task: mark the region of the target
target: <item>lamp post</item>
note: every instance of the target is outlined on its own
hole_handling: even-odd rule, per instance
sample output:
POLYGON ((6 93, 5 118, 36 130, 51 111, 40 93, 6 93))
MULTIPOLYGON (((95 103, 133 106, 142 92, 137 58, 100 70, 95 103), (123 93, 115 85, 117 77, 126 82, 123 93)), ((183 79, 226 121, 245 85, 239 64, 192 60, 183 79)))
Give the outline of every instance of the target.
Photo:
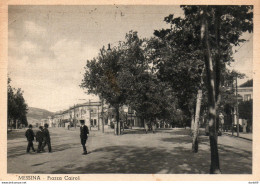
POLYGON ((103 99, 101 99, 101 111, 102 125, 102 133, 104 133, 104 110, 103 103, 103 99))
MULTIPOLYGON (((234 77, 235 83, 235 90, 236 100, 235 111, 234 115, 235 114, 237 129, 237 137, 239 137, 239 119, 238 104, 238 91, 237 87, 238 89, 237 84, 237 76, 234 77)), ((232 128, 233 130, 233 127, 232 128)))
POLYGON ((76 120, 75 111, 76 105, 74 103, 74 117, 73 122, 74 120, 74 126, 76 130, 76 120))
MULTIPOLYGON (((128 114, 128 109, 126 108, 124 108, 125 116, 125 120, 127 125, 128 116, 127 118, 128 114)), ((124 122, 123 124, 123 132, 124 130, 124 122)))
POLYGON ((100 119, 99 114, 99 104, 98 106, 98 110, 97 114, 98 118, 97 116, 98 120, 98 132, 100 129, 100 122, 99 117, 100 119))

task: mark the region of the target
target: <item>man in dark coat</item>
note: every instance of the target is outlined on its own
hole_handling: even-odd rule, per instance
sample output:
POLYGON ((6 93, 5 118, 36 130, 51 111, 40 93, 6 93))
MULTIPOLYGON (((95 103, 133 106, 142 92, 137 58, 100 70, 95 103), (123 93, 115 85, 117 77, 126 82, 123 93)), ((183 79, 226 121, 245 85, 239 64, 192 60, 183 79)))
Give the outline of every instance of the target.
POLYGON ((86 155, 87 154, 87 150, 85 144, 86 146, 86 142, 88 137, 89 131, 87 126, 86 126, 84 121, 81 121, 80 134, 81 143, 83 148, 83 155, 86 155))
POLYGON ((44 147, 46 146, 47 143, 49 153, 53 152, 52 151, 51 146, 51 141, 49 132, 48 128, 48 124, 44 124, 43 135, 44 133, 44 139, 42 147, 43 152, 44 151, 44 147))
POLYGON ((26 139, 27 137, 28 144, 27 149, 27 153, 29 153, 31 148, 32 148, 32 151, 35 152, 34 146, 33 145, 34 137, 35 137, 34 133, 32 129, 32 125, 30 123, 29 127, 25 133, 26 139))
POLYGON ((36 142, 38 142, 38 146, 37 153, 40 153, 42 150, 42 144, 44 137, 43 131, 43 127, 41 126, 40 125, 39 130, 36 134, 36 142))

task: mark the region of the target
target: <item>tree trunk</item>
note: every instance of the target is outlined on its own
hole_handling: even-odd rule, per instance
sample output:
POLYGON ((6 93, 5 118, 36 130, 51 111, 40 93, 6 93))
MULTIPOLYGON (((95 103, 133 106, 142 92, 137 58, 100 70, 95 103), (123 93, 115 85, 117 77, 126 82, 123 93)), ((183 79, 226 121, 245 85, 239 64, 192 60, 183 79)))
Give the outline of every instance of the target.
POLYGON ((202 94, 202 90, 200 89, 199 88, 197 96, 196 109, 195 119, 194 124, 193 135, 192 150, 193 152, 197 153, 198 151, 198 142, 199 128, 199 124, 200 110, 201 106, 202 94))
POLYGON ((201 28, 201 38, 204 48, 204 53, 206 70, 207 78, 208 99, 209 120, 209 136, 210 140, 211 158, 211 162, 210 173, 212 174, 216 174, 221 173, 219 163, 218 146, 217 142, 216 123, 216 95, 215 82, 216 78, 215 77, 215 73, 213 67, 213 62, 211 53, 211 49, 209 43, 208 23, 206 15, 207 7, 204 7, 202 14, 203 18, 201 28))
POLYGON ((191 136, 193 136, 194 124, 194 120, 195 122, 194 118, 194 114, 192 110, 191 121, 191 136))
POLYGON ((120 130, 119 117, 119 107, 116 107, 115 111, 116 109, 116 124, 115 128, 118 129, 116 131, 116 135, 120 135, 120 130))

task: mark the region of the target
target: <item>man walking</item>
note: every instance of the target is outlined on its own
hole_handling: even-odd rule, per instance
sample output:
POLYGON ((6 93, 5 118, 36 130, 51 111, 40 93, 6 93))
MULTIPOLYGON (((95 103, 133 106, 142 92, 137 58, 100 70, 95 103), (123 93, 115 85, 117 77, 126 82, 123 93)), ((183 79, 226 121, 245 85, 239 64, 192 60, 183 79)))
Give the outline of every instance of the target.
POLYGON ((52 151, 51 146, 51 141, 49 132, 48 128, 48 124, 44 124, 43 134, 44 136, 44 141, 42 147, 43 152, 44 151, 44 147, 46 146, 47 143, 49 153, 53 152, 52 151))
POLYGON ((84 121, 81 121, 80 134, 81 143, 83 148, 83 155, 86 155, 87 154, 87 150, 85 144, 86 146, 86 142, 88 137, 89 131, 87 126, 86 126, 84 121))
POLYGON ((29 127, 25 133, 26 139, 27 137, 28 144, 27 149, 27 153, 29 153, 31 148, 32 148, 32 151, 35 152, 34 146, 33 145, 33 141, 35 136, 33 130, 32 131, 32 126, 30 123, 29 127))
POLYGON ((37 153, 40 153, 42 150, 42 144, 44 136, 43 132, 43 128, 41 125, 39 128, 39 131, 37 131, 36 136, 36 142, 38 142, 38 146, 37 153))

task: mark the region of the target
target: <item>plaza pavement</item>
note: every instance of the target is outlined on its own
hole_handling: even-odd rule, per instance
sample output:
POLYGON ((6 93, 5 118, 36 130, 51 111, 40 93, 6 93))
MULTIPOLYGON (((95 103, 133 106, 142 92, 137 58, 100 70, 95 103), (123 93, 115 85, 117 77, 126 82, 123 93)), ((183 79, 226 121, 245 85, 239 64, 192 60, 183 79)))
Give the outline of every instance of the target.
POLYGON ((247 133, 239 132, 239 137, 237 137, 237 134, 235 131, 232 136, 232 132, 223 132, 223 134, 230 136, 236 137, 236 138, 240 138, 252 141, 253 137, 252 133, 247 133))
MULTIPOLYGON (((201 133, 198 153, 191 152, 191 139, 189 129, 158 129, 155 134, 150 133, 146 134, 142 129, 125 130, 124 135, 117 136, 113 135, 113 130, 106 130, 104 134, 96 130, 91 130, 87 145, 88 151, 91 152, 87 155, 82 155, 82 148, 79 137, 79 128, 69 130, 62 128, 49 128, 51 137, 53 153, 33 153, 27 154, 26 151, 27 142, 24 136, 24 130, 14 131, 8 134, 8 150, 7 157, 8 173, 35 174, 79 174, 102 173, 132 173, 145 174, 149 173, 166 174, 205 174, 209 173, 210 163, 210 150, 208 137, 201 133)), ((221 135, 218 140, 219 144, 219 150, 220 166, 223 174, 248 174, 252 173, 252 141, 232 137, 225 135, 221 135)), ((38 144, 34 142, 35 149, 38 144)))

